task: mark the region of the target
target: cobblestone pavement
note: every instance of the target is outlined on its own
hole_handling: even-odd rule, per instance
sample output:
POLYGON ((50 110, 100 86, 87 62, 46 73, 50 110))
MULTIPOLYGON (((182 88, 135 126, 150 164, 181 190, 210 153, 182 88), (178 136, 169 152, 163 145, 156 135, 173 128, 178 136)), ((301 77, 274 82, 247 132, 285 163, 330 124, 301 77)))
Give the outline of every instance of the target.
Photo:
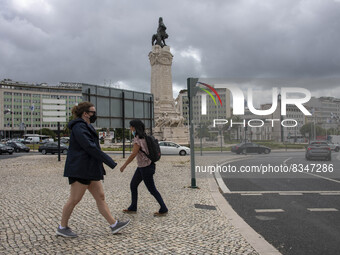
POLYGON ((130 217, 133 222, 118 235, 112 235, 109 230, 108 224, 98 211, 94 200, 88 191, 74 210, 69 223, 70 227, 80 236, 75 239, 67 239, 55 236, 55 231, 60 221, 63 206, 69 196, 69 186, 66 178, 62 177, 65 157, 59 163, 56 155, 42 155, 38 154, 7 159, 0 159, 0 177, 1 181, 0 190, 0 254, 257 254, 254 250, 222 214, 219 210, 210 210, 194 208, 194 204, 215 205, 209 191, 208 178, 198 178, 197 183, 200 189, 187 188, 190 184, 190 156, 163 156, 157 167, 155 176, 156 184, 169 209, 169 216, 158 218, 153 217, 153 213, 158 210, 158 205, 154 198, 149 194, 143 183, 139 186, 139 206, 137 215, 124 215, 121 210, 128 206, 130 201, 129 183, 136 167, 135 162, 126 168, 125 173, 120 173, 119 167, 125 159, 112 156, 120 164, 113 170, 107 167, 107 175, 104 182, 104 186, 107 202, 114 217, 124 220, 130 217))

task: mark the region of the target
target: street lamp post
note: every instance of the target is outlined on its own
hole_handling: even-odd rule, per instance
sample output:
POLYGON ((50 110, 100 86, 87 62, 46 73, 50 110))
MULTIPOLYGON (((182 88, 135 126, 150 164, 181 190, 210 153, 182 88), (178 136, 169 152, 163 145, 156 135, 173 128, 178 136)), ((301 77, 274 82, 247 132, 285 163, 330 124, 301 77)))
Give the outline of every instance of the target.
MULTIPOLYGON (((5 109, 4 111, 4 115, 9 114, 13 113, 12 112, 11 109, 7 108, 9 109, 5 109)), ((10 131, 8 131, 8 138, 10 138, 10 131)), ((10 127, 11 124, 9 122, 7 126, 10 127)), ((6 139, 6 130, 4 130, 5 136, 6 139)))
POLYGON ((281 124, 283 120, 283 116, 281 114, 281 94, 278 94, 278 100, 279 106, 280 112, 279 110, 280 118, 280 131, 281 141, 283 144, 284 138, 284 132, 283 128, 281 124))
POLYGON ((314 117, 314 140, 316 140, 316 114, 314 113, 315 114, 314 117))

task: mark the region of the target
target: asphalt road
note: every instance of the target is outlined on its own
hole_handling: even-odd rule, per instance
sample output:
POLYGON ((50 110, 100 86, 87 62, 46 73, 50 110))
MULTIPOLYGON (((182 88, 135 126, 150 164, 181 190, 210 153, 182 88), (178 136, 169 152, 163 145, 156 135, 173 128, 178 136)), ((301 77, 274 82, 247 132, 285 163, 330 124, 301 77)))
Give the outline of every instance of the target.
POLYGON ((316 254, 340 254, 340 153, 332 152, 332 161, 305 161, 303 152, 282 152, 265 155, 248 155, 238 161, 229 163, 237 169, 247 166, 286 166, 290 170, 294 169, 294 173, 245 173, 221 173, 221 176, 229 191, 225 192, 224 196, 238 214, 254 229, 283 254, 316 254))

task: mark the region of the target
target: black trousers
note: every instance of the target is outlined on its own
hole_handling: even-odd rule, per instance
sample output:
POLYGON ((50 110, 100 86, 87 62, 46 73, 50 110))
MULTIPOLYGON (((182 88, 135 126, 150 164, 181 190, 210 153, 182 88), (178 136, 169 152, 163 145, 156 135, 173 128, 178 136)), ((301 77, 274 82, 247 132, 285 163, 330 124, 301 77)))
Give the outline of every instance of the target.
POLYGON ((131 181, 130 185, 132 200, 131 204, 128 210, 135 211, 137 210, 138 192, 138 186, 143 180, 148 190, 155 198, 159 204, 160 208, 159 212, 162 213, 167 212, 168 210, 160 194, 156 188, 154 181, 153 176, 155 172, 155 165, 156 164, 152 163, 149 166, 145 167, 137 167, 137 168, 133 177, 131 181))

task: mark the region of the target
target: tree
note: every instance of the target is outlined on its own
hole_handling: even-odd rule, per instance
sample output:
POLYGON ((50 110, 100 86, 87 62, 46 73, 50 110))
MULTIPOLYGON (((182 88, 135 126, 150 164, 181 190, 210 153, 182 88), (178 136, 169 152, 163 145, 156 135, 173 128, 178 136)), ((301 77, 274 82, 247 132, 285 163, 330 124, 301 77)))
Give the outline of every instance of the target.
MULTIPOLYGON (((307 132, 309 135, 309 137, 313 137, 314 134, 314 123, 308 123, 304 125, 300 128, 300 133, 304 136, 306 137, 307 132)), ((326 134, 326 130, 321 127, 317 125, 315 127, 316 128, 315 132, 316 136, 324 135, 326 134)))
POLYGON ((70 136, 70 131, 68 127, 68 123, 74 119, 74 117, 75 116, 71 115, 68 120, 67 124, 64 126, 63 133, 64 137, 66 134, 66 136, 70 136))
POLYGON ((330 135, 339 135, 340 134, 339 130, 338 130, 335 128, 331 128, 327 130, 327 134, 330 135))
POLYGON ((49 136, 53 138, 54 140, 56 136, 55 132, 50 129, 46 128, 44 128, 40 130, 40 133, 43 135, 49 136))
MULTIPOLYGON (((123 134, 123 128, 116 128, 115 131, 115 136, 118 142, 122 142, 123 134)), ((124 130, 125 138, 126 139, 128 139, 130 136, 130 129, 126 129, 124 130)))
POLYGON ((197 124, 196 131, 196 137, 198 138, 209 137, 209 129, 207 124, 206 123, 202 123, 198 125, 197 124))
MULTIPOLYGON (((237 141, 238 140, 240 136, 239 131, 239 126, 237 125, 233 125, 231 128, 231 130, 236 130, 237 134, 236 139, 237 137, 237 141)), ((233 115, 231 119, 232 119, 233 122, 241 122, 241 118, 239 116, 233 115)))

